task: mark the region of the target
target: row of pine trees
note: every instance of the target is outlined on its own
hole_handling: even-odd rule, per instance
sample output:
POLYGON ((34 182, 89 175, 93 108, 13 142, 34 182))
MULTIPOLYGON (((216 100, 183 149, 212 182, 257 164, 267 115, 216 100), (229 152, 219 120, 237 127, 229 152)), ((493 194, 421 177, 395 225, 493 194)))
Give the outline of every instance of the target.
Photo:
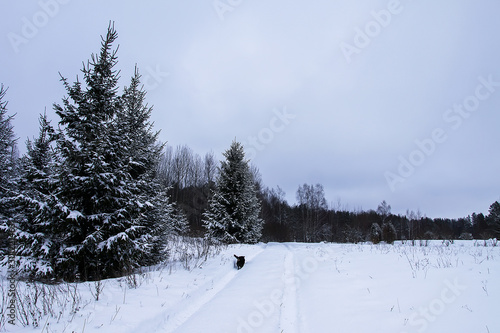
MULTIPOLYGON (((157 174, 163 148, 150 120, 152 109, 145 101, 146 94, 141 84, 141 76, 136 68, 128 86, 119 92, 119 72, 117 68, 117 49, 112 46, 118 37, 112 23, 103 37, 99 54, 93 54, 82 70, 83 80, 70 83, 67 78, 60 76, 67 93, 60 104, 53 104, 59 121, 56 129, 44 113, 40 118, 40 131, 38 137, 27 141, 25 156, 16 157, 16 140, 11 123, 12 117, 7 115, 6 89, 2 86, 0 93, 0 173, 0 227, 2 231, 0 247, 4 255, 3 264, 7 263, 7 254, 14 252, 17 269, 26 277, 45 280, 85 281, 120 276, 134 271, 137 267, 156 264, 166 258, 165 248, 167 236, 187 230, 187 220, 169 200, 167 187, 163 185, 157 174)), ((204 221, 207 239, 229 243, 240 242, 257 242, 261 237, 262 221, 258 216, 260 209, 252 177, 241 144, 234 142, 226 153, 204 221)))

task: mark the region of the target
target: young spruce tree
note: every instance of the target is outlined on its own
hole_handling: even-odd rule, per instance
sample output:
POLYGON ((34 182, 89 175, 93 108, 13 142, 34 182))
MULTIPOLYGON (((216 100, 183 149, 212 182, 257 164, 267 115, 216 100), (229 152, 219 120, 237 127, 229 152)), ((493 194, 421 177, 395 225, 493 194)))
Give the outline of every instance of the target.
POLYGON ((206 237, 210 239, 220 241, 226 243, 256 243, 261 237, 263 222, 259 217, 260 205, 259 199, 257 198, 254 180, 247 159, 245 161, 244 150, 241 144, 234 141, 229 149, 223 154, 226 160, 221 162, 219 173, 216 183, 216 187, 211 198, 208 211, 204 215, 204 225, 206 229, 206 237))
POLYGON ((57 231, 57 222, 63 219, 67 214, 64 208, 58 204, 56 195, 58 180, 56 168, 57 157, 53 145, 56 138, 55 132, 47 118, 46 114, 40 116, 39 122, 40 126, 39 136, 32 140, 28 140, 26 144, 27 152, 21 159, 20 168, 20 194, 17 198, 17 202, 24 212, 23 217, 19 222, 16 240, 18 245, 19 269, 34 278, 52 277, 54 263, 57 257, 58 244, 61 238, 57 231))

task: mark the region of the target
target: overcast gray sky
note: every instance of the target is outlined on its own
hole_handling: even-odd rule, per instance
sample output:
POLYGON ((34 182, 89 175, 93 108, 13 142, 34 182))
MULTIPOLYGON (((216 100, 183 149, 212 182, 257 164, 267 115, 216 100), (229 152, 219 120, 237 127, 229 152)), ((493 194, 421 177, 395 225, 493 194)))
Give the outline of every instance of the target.
POLYGON ((259 0, 105 1, 41 0, 37 1, 3 1, 0 5, 0 81, 8 88, 9 111, 17 114, 14 124, 21 143, 38 134, 38 115, 46 109, 54 124, 58 121, 52 110, 53 102, 59 103, 65 94, 58 72, 74 82, 89 54, 99 52, 100 36, 105 34, 109 20, 114 21, 119 35, 119 65, 123 86, 127 84, 137 62, 148 94, 147 99, 154 108, 153 118, 163 140, 174 146, 186 144, 199 154, 213 151, 219 158, 235 138, 244 144, 248 155, 261 172, 266 186, 283 188, 291 205, 295 202, 295 192, 300 184, 323 184, 328 201, 351 209, 376 209, 381 200, 387 200, 395 214, 418 209, 429 217, 461 217, 476 212, 487 213, 489 205, 500 198, 500 36, 500 2, 493 0, 426 1, 422 0, 341 1, 259 0))

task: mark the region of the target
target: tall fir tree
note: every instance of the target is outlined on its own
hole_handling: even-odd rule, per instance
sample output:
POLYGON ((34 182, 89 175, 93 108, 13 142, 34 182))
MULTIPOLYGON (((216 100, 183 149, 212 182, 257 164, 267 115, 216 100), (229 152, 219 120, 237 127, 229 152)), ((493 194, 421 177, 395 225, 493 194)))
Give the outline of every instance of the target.
POLYGON ((7 90, 2 83, 0 86, 0 231, 0 252, 8 253, 9 236, 14 230, 16 222, 19 218, 20 212, 15 202, 18 192, 18 183, 17 179, 18 165, 16 139, 13 128, 12 121, 15 115, 8 115, 7 105, 8 103, 5 98, 7 90))
POLYGON ((223 154, 226 160, 221 162, 221 164, 218 177, 216 181, 216 186, 209 204, 209 209, 204 215, 204 225, 206 229, 206 237, 210 239, 220 241, 226 243, 256 243, 260 238, 262 233, 263 221, 259 218, 260 206, 260 202, 257 196, 254 180, 247 160, 245 158, 243 146, 234 140, 230 148, 223 154))
POLYGON ((154 125, 150 120, 153 108, 145 103, 146 92, 141 84, 141 77, 137 65, 129 86, 125 88, 121 98, 123 109, 118 115, 116 125, 116 130, 122 138, 122 147, 124 151, 124 164, 130 177, 128 186, 131 190, 132 200, 140 204, 139 218, 142 226, 146 228, 149 248, 141 260, 143 264, 153 264, 163 259, 165 254, 163 251, 166 247, 166 237, 175 227, 178 220, 175 217, 173 205, 169 202, 168 191, 160 182, 157 175, 164 145, 159 143, 158 139, 159 131, 155 132, 153 129, 154 125))
POLYGON ((118 73, 114 68, 117 63, 117 49, 111 49, 117 37, 116 29, 111 24, 102 40, 100 55, 93 55, 82 71, 85 85, 78 81, 70 85, 66 78, 61 78, 68 94, 61 105, 55 104, 54 108, 60 119, 60 131, 57 142, 57 149, 60 155, 58 200, 66 215, 58 224, 58 233, 62 238, 59 247, 55 270, 60 278, 90 280, 121 275, 131 271, 150 255, 152 233, 158 230, 151 220, 147 221, 145 215, 155 207, 153 200, 149 200, 152 190, 145 185, 155 175, 152 171, 156 166, 151 159, 156 152, 153 142, 157 135, 145 135, 138 124, 132 124, 134 115, 139 116, 138 112, 146 111, 141 120, 147 131, 148 109, 141 108, 139 102, 131 108, 130 101, 139 95, 137 91, 125 92, 123 96, 118 95, 118 73), (149 142, 137 142, 145 137, 149 142))

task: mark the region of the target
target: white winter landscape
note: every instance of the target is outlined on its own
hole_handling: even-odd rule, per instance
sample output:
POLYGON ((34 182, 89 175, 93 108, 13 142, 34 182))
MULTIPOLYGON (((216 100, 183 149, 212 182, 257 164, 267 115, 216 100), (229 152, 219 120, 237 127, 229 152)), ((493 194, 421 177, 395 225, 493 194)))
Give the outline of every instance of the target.
MULTIPOLYGON (((101 281, 53 286, 18 283, 17 288, 24 303, 17 305, 16 326, 9 325, 2 317, 2 332, 107 332, 387 332, 500 332, 500 321, 498 317, 498 301, 500 293, 500 245, 494 240, 482 241, 440 241, 386 244, 276 243, 249 245, 233 245, 219 248, 206 258, 195 259, 186 257, 132 276, 101 281), (240 270, 236 270, 234 254, 246 256, 246 265, 240 270), (31 326, 23 327, 21 322, 37 318, 36 329, 31 326)), ((2 271, 2 311, 5 315, 8 284, 6 271, 2 271)))

